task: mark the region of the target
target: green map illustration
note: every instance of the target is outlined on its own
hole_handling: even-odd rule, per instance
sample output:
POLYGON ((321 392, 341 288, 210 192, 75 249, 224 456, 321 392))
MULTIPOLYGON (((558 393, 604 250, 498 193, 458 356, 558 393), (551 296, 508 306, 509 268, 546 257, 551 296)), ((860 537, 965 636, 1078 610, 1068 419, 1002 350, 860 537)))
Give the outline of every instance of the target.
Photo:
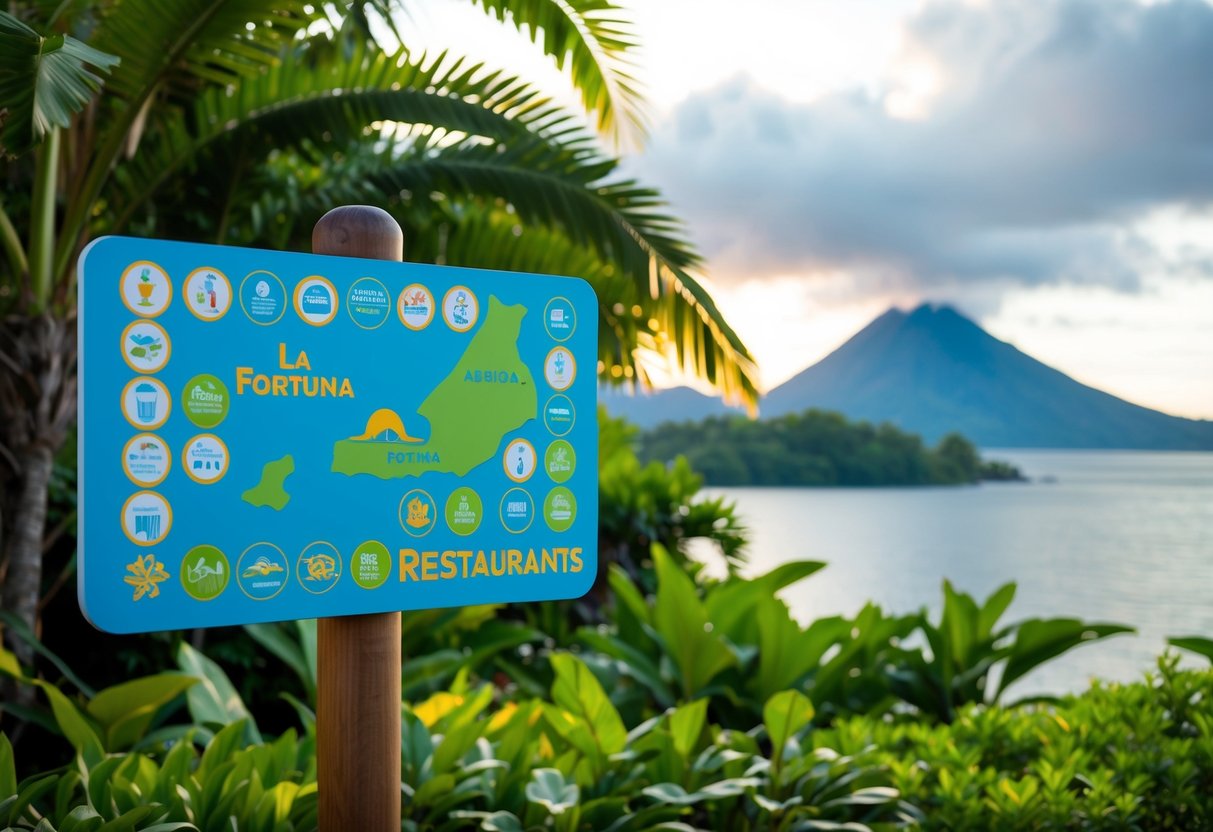
POLYGON ((288 454, 282 458, 265 463, 260 480, 254 487, 243 492, 241 499, 257 507, 267 506, 279 512, 289 502, 290 496, 285 489, 285 480, 295 469, 293 456, 288 454))
POLYGON ((401 417, 390 408, 380 408, 371 415, 362 432, 334 443, 332 471, 349 475, 368 474, 384 479, 417 476, 427 472, 451 472, 461 477, 496 454, 502 438, 537 415, 537 393, 534 381, 518 352, 517 341, 526 309, 523 305, 504 305, 495 297, 491 297, 484 322, 453 369, 425 399, 416 412, 431 424, 431 436, 425 441, 410 436, 401 417))

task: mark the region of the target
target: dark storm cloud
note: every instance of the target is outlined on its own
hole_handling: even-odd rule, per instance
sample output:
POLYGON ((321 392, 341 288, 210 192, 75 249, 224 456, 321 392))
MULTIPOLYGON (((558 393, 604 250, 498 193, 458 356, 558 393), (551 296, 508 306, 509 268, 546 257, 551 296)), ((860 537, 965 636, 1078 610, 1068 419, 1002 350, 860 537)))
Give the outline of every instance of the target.
POLYGON ((949 283, 980 278, 1021 282, 1078 281, 1132 288, 1151 247, 1129 229, 1152 206, 1183 204, 1207 208, 1213 195, 1213 7, 1200 0, 1176 0, 1145 7, 1129 0, 998 0, 985 4, 933 3, 906 25, 909 49, 941 69, 943 88, 921 121, 891 118, 882 99, 865 94, 836 95, 807 105, 789 103, 742 78, 687 100, 658 132, 639 164, 645 177, 660 184, 692 226, 718 274, 753 275, 807 268, 843 268, 877 282, 949 283))

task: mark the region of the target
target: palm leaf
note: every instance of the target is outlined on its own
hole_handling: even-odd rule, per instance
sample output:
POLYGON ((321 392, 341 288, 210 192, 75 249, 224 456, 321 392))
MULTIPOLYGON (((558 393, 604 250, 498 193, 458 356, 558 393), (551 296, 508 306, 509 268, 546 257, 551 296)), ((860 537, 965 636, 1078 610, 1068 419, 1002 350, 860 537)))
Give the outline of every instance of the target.
POLYGON ((102 81, 89 67, 106 72, 118 64, 119 59, 69 36, 58 34, 44 37, 9 13, 0 10, 0 102, 4 103, 0 117, 0 156, 18 156, 25 152, 53 127, 68 127, 73 116, 92 100, 102 81))
POLYGON ((644 126, 641 92, 633 71, 632 56, 638 48, 638 42, 629 23, 622 18, 623 8, 611 0, 471 0, 494 18, 511 23, 522 33, 541 46, 546 54, 554 59, 558 68, 567 71, 587 110, 596 114, 600 129, 618 140, 630 130, 642 135, 644 126))

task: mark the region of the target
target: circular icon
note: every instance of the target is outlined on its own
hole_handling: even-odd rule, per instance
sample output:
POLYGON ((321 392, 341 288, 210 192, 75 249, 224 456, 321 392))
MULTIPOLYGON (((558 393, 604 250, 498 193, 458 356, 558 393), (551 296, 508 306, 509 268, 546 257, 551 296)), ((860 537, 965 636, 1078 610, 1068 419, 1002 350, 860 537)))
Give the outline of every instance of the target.
POLYGON ((544 326, 549 336, 557 341, 566 341, 573 334, 576 324, 576 315, 572 304, 566 299, 562 297, 555 297, 550 300, 545 308, 544 315, 544 326))
POLYGON ((574 471, 576 460, 574 449, 570 443, 564 440, 556 440, 549 445, 545 453, 545 469, 549 477, 557 483, 563 483, 570 479, 574 471))
POLYGON ((323 277, 316 275, 305 278, 297 284, 294 293, 294 307, 300 318, 312 326, 323 326, 331 322, 337 313, 338 303, 336 289, 332 283, 323 277))
POLYGON ((269 326, 280 320, 285 311, 286 295, 285 287, 277 276, 267 271, 254 271, 247 275, 241 283, 239 296, 242 308, 246 315, 253 323, 264 326, 269 326))
POLYGON ((568 530, 572 525, 576 516, 576 503, 574 495, 567 487, 558 486, 550 491, 544 502, 544 510, 545 520, 552 531, 561 532, 568 530))
POLYGON ((572 384, 576 376, 576 369, 575 360, 570 350, 562 346, 557 346, 550 351, 544 363, 544 375, 549 385, 554 389, 560 391, 568 389, 572 384))
POLYGON ((477 298, 471 290, 464 286, 458 285, 448 290, 444 297, 442 307, 444 319, 449 327, 458 332, 466 332, 474 326, 478 318, 479 311, 477 298))
POLYGON ((379 281, 369 276, 357 280, 352 284, 347 294, 347 310, 354 323, 363 329, 375 329, 382 325, 388 318, 391 306, 391 297, 386 287, 379 281))
POLYGON ((447 525, 455 533, 462 536, 469 535, 476 531, 483 517, 483 508, 481 500, 477 493, 470 488, 460 487, 451 494, 446 503, 445 514, 447 525))
POLYGON ((128 422, 137 428, 157 429, 167 421, 171 408, 171 397, 165 385, 155 378, 134 378, 124 387, 122 395, 122 407, 124 415, 128 422))
POLYGON ((544 406, 543 417, 545 425, 550 432, 557 436, 565 436, 571 431, 575 423, 575 409, 571 400, 566 396, 557 394, 551 397, 544 406))
POLYGON ((500 506, 500 516, 503 526, 509 531, 516 534, 524 532, 529 528, 533 521, 535 508, 533 499, 528 492, 520 488, 510 488, 503 497, 500 506))
POLYGON ((120 283, 120 291, 124 305, 132 312, 143 317, 150 318, 158 316, 168 308, 172 298, 172 284, 165 271, 158 265, 150 261, 135 261, 123 272, 120 283))
POLYGON ((251 599, 259 601, 268 600, 277 596, 287 586, 289 565, 285 555, 280 548, 267 542, 258 542, 247 548, 239 558, 236 572, 238 585, 243 593, 251 599))
POLYGON ((433 529, 436 522, 436 505, 433 499, 426 491, 419 489, 413 489, 406 493, 401 500, 398 511, 400 524, 407 533, 414 537, 422 537, 433 529))
POLYGON ((378 588, 386 582, 391 572, 391 556, 386 546, 378 541, 373 540, 365 542, 356 548, 351 560, 352 578, 358 586, 369 590, 378 588))
POLYGON ((156 322, 140 320, 129 324, 123 331, 120 345, 124 359, 130 368, 141 373, 153 373, 163 368, 169 359, 171 351, 171 344, 166 331, 156 322))
POLYGON ((229 453, 226 445, 220 438, 212 434, 201 434, 191 439, 184 449, 182 463, 186 473, 191 479, 200 484, 207 485, 217 482, 226 474, 229 463, 229 453))
POLYGON ((122 461, 124 470, 129 479, 137 485, 148 487, 156 486, 165 479, 171 467, 171 455, 165 442, 158 436, 148 433, 133 436, 125 445, 122 454, 122 461))
POLYGON ((230 580, 230 564, 225 554, 213 545, 198 545, 189 550, 183 559, 180 571, 180 580, 187 594, 198 601, 210 601, 222 594, 230 580))
POLYGON ((516 482, 524 482, 532 476, 536 463, 536 453, 532 444, 525 439, 514 439, 509 443, 503 456, 503 465, 505 472, 510 479, 516 482))
POLYGON ((427 287, 417 282, 406 287, 401 293, 397 302, 397 312, 402 323, 407 327, 413 330, 421 330, 428 326, 434 316, 434 302, 433 295, 427 287))
POLYGON ((151 491, 139 491, 127 499, 123 506, 121 518, 124 532, 128 538, 137 545, 146 546, 158 544, 168 535, 172 524, 172 512, 167 500, 159 494, 151 491))
POLYGON ((182 407, 188 419, 200 428, 214 428, 226 418, 230 405, 230 395, 226 386, 218 377, 208 374, 199 374, 190 379, 185 385, 182 395, 182 407))
POLYGON ((317 541, 307 546, 300 554, 296 569, 297 578, 302 587, 312 594, 324 594, 340 580, 342 563, 341 555, 333 545, 324 541, 317 541))
POLYGON ((223 317, 230 308, 232 301, 232 289, 228 278, 220 271, 211 267, 203 267, 194 270, 186 277, 183 294, 188 309, 199 319, 205 321, 216 321, 223 317))

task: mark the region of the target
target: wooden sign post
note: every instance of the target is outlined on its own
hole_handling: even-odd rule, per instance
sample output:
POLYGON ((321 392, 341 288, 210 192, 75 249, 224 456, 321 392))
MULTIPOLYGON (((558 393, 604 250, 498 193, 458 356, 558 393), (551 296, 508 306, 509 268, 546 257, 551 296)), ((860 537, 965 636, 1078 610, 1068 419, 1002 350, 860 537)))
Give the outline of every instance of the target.
MULTIPOLYGON (((317 672, 317 745, 319 824, 321 832, 399 830, 401 818, 401 612, 318 619, 317 672)), ((314 225, 312 253, 397 261, 403 260, 403 233, 393 218, 383 210, 369 206, 342 206, 329 211, 314 225)))

